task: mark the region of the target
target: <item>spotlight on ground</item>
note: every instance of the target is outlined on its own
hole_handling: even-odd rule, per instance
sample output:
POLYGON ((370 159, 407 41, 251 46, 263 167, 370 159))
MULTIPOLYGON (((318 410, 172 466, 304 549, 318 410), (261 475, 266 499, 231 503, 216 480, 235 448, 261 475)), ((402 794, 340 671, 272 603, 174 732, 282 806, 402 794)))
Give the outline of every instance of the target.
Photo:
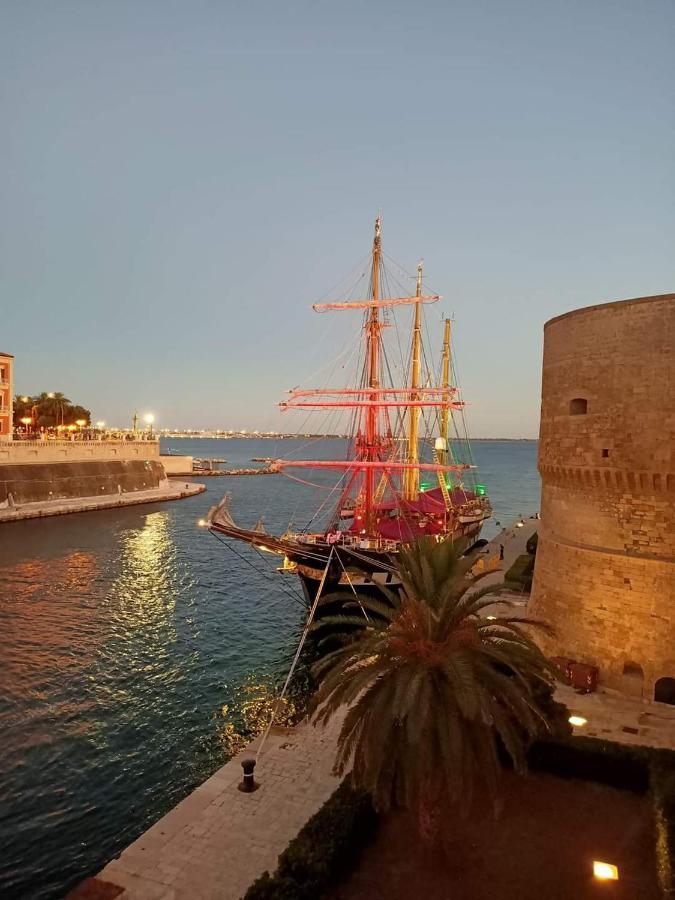
POLYGON ((600 861, 593 860, 593 874, 596 879, 601 880, 612 880, 616 881, 619 877, 618 873, 618 869, 615 865, 600 861))

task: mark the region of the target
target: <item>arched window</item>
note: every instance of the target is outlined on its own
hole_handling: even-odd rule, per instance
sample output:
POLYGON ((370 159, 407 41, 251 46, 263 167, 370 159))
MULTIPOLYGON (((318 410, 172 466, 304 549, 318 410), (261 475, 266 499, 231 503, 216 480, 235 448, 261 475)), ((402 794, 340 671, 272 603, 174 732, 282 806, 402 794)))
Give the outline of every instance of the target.
POLYGON ((587 400, 584 398, 575 398, 570 401, 570 415, 583 415, 587 414, 587 400))
POLYGON ((644 673, 642 668, 639 664, 631 662, 624 663, 623 671, 623 675, 631 677, 644 678, 644 673))
POLYGON ((644 680, 644 673, 642 668, 639 664, 632 662, 626 662, 623 667, 622 676, 622 690, 629 695, 637 697, 642 697, 644 680))
POLYGON ((654 698, 656 702, 667 703, 675 706, 675 677, 664 677, 657 680, 655 684, 655 691, 654 698))

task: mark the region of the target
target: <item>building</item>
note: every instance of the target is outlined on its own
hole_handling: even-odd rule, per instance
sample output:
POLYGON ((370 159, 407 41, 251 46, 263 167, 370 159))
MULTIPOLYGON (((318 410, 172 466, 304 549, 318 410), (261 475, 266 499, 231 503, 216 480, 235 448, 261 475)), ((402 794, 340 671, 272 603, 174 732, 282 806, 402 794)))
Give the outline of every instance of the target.
POLYGON ((0 441, 7 441, 12 439, 13 427, 13 363, 14 357, 10 354, 0 353, 0 441))
POLYGON ((675 703, 675 293, 592 306, 551 319, 545 326, 539 464, 542 481, 542 517, 530 610, 531 614, 553 625, 556 634, 541 641, 546 652, 598 666, 602 683, 629 693, 675 703))

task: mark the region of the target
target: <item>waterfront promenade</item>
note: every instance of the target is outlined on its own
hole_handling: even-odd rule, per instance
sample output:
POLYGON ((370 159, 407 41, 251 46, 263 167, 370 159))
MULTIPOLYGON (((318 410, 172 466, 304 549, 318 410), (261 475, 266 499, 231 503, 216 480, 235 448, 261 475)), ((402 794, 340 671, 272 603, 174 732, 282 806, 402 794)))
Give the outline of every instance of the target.
POLYGON ((81 497, 24 503, 13 507, 0 508, 0 524, 23 520, 113 508, 183 499, 205 491, 205 485, 188 482, 181 482, 167 478, 167 483, 151 489, 103 496, 81 497))
POLYGON ((294 729, 272 730, 264 746, 254 773, 260 788, 251 794, 237 790, 242 778, 241 760, 256 754, 260 737, 224 766, 104 868, 97 879, 87 881, 70 895, 74 900, 115 896, 112 890, 106 894, 100 882, 122 888, 121 900, 238 900, 263 871, 275 871, 278 856, 307 821, 324 803, 340 783, 332 773, 338 722, 334 721, 326 728, 315 728, 306 722, 294 729))
MULTIPOLYGON (((264 871, 275 872, 278 856, 307 821, 320 808, 339 783, 332 771, 339 722, 334 721, 324 730, 304 722, 295 729, 273 731, 263 749, 255 773, 261 787, 254 794, 244 794, 237 789, 242 777, 241 760, 256 754, 259 738, 211 777, 104 868, 97 878, 84 883, 72 896, 80 900, 117 896, 122 900, 238 900, 264 871), (95 893, 105 881, 110 894, 95 893)), ((560 685, 555 697, 568 705, 570 711, 588 720, 574 732, 630 744, 638 743, 675 749, 675 708, 633 698, 603 689, 592 695, 579 695, 567 686, 560 685)), ((503 543, 505 569, 525 550, 525 543, 540 521, 524 518, 524 527, 508 527, 490 542, 485 558, 493 558, 503 543)), ((484 578, 498 581, 504 573, 494 572, 484 578)))

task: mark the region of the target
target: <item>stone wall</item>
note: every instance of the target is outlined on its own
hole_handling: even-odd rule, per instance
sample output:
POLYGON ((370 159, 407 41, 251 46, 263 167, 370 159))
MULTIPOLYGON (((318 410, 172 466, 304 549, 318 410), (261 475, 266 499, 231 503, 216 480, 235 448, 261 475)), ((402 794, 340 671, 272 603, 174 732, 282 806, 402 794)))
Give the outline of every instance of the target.
POLYGON ((675 294, 590 307, 553 319, 545 327, 539 467, 542 478, 542 518, 531 604, 532 614, 551 622, 557 635, 544 641, 547 651, 597 665, 604 683, 634 692, 636 673, 642 668, 644 694, 652 696, 656 679, 675 676, 675 294))
POLYGON ((159 460, 125 460, 54 462, 23 464, 0 464, 0 506, 8 505, 10 493, 15 504, 73 498, 101 496, 147 490, 158 487, 166 476, 159 460))
POLYGON ((28 441, 16 440, 0 445, 0 464, 13 463, 40 463, 82 461, 132 460, 159 459, 159 442, 155 440, 45 440, 28 441))

